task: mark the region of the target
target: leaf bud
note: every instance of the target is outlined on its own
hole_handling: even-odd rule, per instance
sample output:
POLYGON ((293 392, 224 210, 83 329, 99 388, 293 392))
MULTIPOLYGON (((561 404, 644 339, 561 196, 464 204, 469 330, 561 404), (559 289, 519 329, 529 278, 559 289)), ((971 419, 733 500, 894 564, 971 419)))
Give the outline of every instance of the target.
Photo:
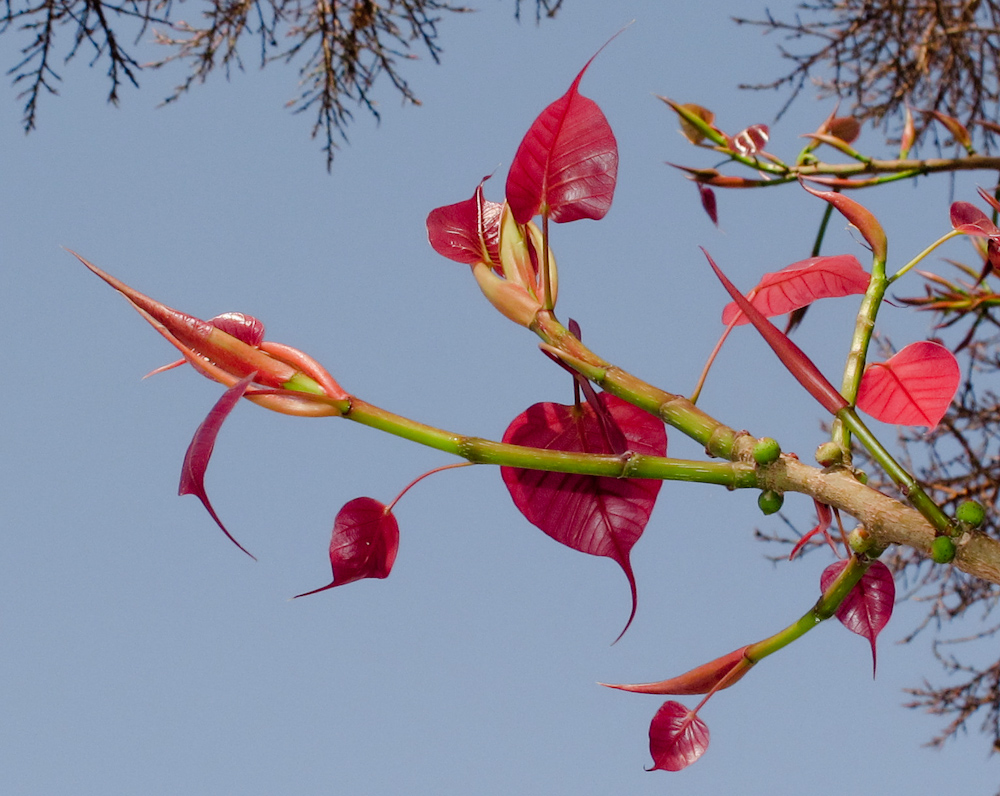
POLYGON ((758 498, 758 506, 764 515, 770 515, 780 511, 784 499, 782 494, 774 490, 769 489, 761 492, 758 498))
POLYGON ((815 456, 817 462, 824 467, 829 467, 844 463, 844 449, 837 443, 831 441, 822 444, 817 448, 815 456))
POLYGON ((931 546, 931 557, 936 563, 943 564, 950 563, 954 558, 956 550, 954 541, 949 536, 938 536, 934 540, 931 546))
POLYGON ((755 461, 758 465, 767 465, 773 463, 779 458, 781 451, 779 443, 772 438, 766 437, 758 440, 754 446, 752 455, 755 461))

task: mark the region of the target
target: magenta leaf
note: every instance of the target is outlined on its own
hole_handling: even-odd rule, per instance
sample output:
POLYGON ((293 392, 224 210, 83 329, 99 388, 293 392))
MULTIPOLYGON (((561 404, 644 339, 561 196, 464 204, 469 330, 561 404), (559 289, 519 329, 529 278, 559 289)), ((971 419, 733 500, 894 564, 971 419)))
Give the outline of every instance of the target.
POLYGON ((829 532, 829 528, 832 522, 833 516, 831 507, 814 499, 814 504, 817 514, 817 525, 810 531, 802 536, 799 541, 795 544, 789 555, 789 561, 793 560, 796 556, 812 538, 821 533, 826 541, 836 556, 838 552, 829 532))
MULTIPOLYGON (((894 605, 895 586, 892 574, 882 562, 875 560, 838 609, 836 615, 839 621, 849 630, 868 639, 871 646, 873 658, 873 676, 876 668, 876 639, 891 617, 894 605)), ((836 562, 825 569, 821 576, 821 589, 825 590, 848 564, 848 559, 836 562)))
POLYGON ((750 126, 734 136, 731 140, 731 148, 745 156, 751 156, 764 149, 769 139, 769 129, 767 125, 759 124, 755 124, 750 126))
MULTIPOLYGON (((806 306, 817 300, 865 293, 871 278, 852 254, 810 258, 790 265, 780 271, 766 274, 748 296, 753 306, 766 318, 785 314, 806 306)), ((733 301, 724 308, 722 318, 724 324, 742 325, 750 322, 733 301)))
POLYGON ((772 324, 747 300, 718 267, 707 252, 703 249, 710 266, 733 300, 765 340, 785 367, 807 391, 828 411, 835 415, 840 411, 848 407, 847 402, 819 370, 809 357, 783 333, 772 324))
POLYGON ((692 711, 676 701, 666 701, 654 716, 649 729, 650 751, 654 764, 651 770, 679 771, 694 763, 705 751, 709 744, 709 731, 706 724, 692 711))
POLYGON ((250 557, 256 559, 229 532, 218 517, 209 500, 204 484, 204 475, 213 452, 216 439, 223 423, 253 381, 257 373, 251 373, 226 390, 197 429, 187 450, 184 458, 178 495, 192 494, 197 496, 218 526, 235 545, 250 557))
POLYGON ((962 233, 979 237, 989 237, 1000 236, 1000 230, 978 207, 966 202, 954 202, 950 209, 950 217, 953 228, 962 233))
POLYGON ((480 261, 499 264, 499 243, 500 221, 503 205, 485 199, 483 193, 483 179, 470 199, 451 205, 437 208, 431 211, 426 220, 429 241, 433 249, 448 259, 467 264, 473 264, 480 261))
POLYGON ((389 509, 379 501, 365 496, 348 502, 337 514, 329 548, 329 556, 334 580, 325 586, 297 595, 299 597, 310 595, 365 578, 385 578, 389 575, 396 557, 399 541, 398 523, 389 509))
MULTIPOLYGON (((631 589, 632 606, 626 630, 635 614, 637 597, 635 580, 629 559, 630 551, 645 529, 662 483, 658 480, 603 477, 502 467, 501 474, 516 506, 529 521, 558 542, 584 553, 612 558, 623 568, 631 589)), ((504 433, 503 442, 553 450, 598 453, 616 453, 594 408, 588 402, 577 407, 550 403, 536 403, 515 419, 504 433)), ((667 437, 661 420, 614 396, 601 392, 599 399, 624 436, 630 450, 637 453, 666 456, 667 437)))
POLYGON ((696 183, 698 188, 701 201, 703 208, 714 224, 718 227, 719 223, 718 221, 717 202, 714 192, 711 188, 706 186, 701 183, 696 183))
POLYGON ((264 324, 256 317, 237 312, 227 312, 209 319, 210 324, 249 345, 259 347, 264 340, 265 330, 264 324))
POLYGON ((506 196, 516 221, 522 225, 541 212, 556 222, 567 222, 585 218, 598 220, 605 216, 611 205, 616 184, 618 161, 617 143, 606 117, 595 102, 579 94, 578 87, 595 54, 579 73, 565 94, 546 108, 534 121, 515 154, 506 183, 506 196))
POLYGON ((923 341, 908 345, 885 362, 869 364, 862 377, 857 396, 857 407, 881 422, 896 424, 935 427, 946 412, 959 386, 961 379, 960 367, 954 355, 946 348, 938 343, 923 341))
POLYGON ((600 683, 604 686, 630 692, 668 695, 695 695, 706 694, 729 687, 737 682, 753 667, 754 663, 746 655, 749 644, 676 677, 659 682, 636 684, 614 684, 600 683))

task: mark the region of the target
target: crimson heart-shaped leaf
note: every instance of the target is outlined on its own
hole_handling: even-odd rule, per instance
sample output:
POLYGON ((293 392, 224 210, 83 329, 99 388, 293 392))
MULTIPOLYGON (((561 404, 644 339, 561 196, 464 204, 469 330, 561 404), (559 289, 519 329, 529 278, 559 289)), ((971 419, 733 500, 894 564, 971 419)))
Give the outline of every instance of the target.
POLYGON ((199 499, 219 527, 231 541, 245 553, 256 560, 230 533, 222 523, 211 504, 204 485, 204 478, 207 467, 213 452, 216 439, 223 423, 252 383, 256 373, 251 373, 229 388, 220 398, 197 429, 186 452, 183 463, 178 495, 194 494, 199 499))
POLYGON ((506 183, 506 196, 516 221, 522 225, 541 212, 556 222, 567 222, 585 218, 598 220, 604 217, 611 206, 617 177, 618 158, 617 143, 606 117, 594 101, 581 95, 577 88, 595 54, 579 73, 565 94, 546 108, 532 124, 516 152, 506 183))
POLYGON ((368 497, 361 497, 348 502, 337 514, 329 548, 329 556, 334 580, 328 585, 297 595, 299 597, 310 595, 365 578, 385 578, 389 575, 396 557, 399 541, 399 530, 397 521, 389 509, 379 501, 368 497))
POLYGON ((433 249, 446 258, 465 264, 473 264, 480 261, 495 264, 499 264, 499 239, 502 204, 485 200, 483 190, 484 177, 470 199, 451 205, 437 208, 431 211, 426 220, 428 239, 433 249))
POLYGON ((881 422, 934 428, 946 412, 959 386, 961 379, 960 367, 954 355, 942 345, 928 340, 909 344, 884 363, 870 363, 862 376, 857 397, 857 407, 881 422))
POLYGON ((654 763, 652 770, 680 771, 693 763, 705 752, 709 744, 709 731, 706 724, 692 711, 676 701, 668 701, 663 704, 654 716, 649 729, 650 750, 654 763))
MULTIPOLYGON (((871 646, 873 658, 873 676, 876 668, 876 639, 891 617, 894 608, 895 586, 892 574, 882 562, 874 561, 837 610, 836 615, 838 619, 847 629, 868 639, 871 646)), ((848 564, 849 560, 841 560, 827 567, 821 575, 821 589, 825 590, 848 564)))
MULTIPOLYGON (((634 617, 636 608, 636 585, 629 558, 630 551, 645 529, 662 483, 658 480, 615 478, 502 467, 501 474, 516 506, 529 521, 558 542, 585 553, 612 558, 622 567, 631 588, 632 606, 626 630, 634 617)), ((588 402, 577 407, 551 403, 535 404, 516 418, 504 433, 503 442, 553 450, 604 454, 616 452, 593 406, 588 402)), ((661 420, 612 395, 600 393, 599 400, 621 432, 632 452, 661 456, 666 455, 667 437, 661 420)))
POLYGON ((751 156, 764 149, 769 139, 769 129, 767 125, 761 124, 755 124, 748 127, 733 137, 730 143, 732 149, 745 156, 751 156))
MULTIPOLYGON (((754 307, 766 318, 785 314, 806 306, 817 300, 865 293, 871 278, 852 254, 809 258, 790 265, 780 271, 766 274, 747 296, 754 307)), ((732 301, 723 309, 722 320, 724 324, 742 325, 751 322, 732 301)))

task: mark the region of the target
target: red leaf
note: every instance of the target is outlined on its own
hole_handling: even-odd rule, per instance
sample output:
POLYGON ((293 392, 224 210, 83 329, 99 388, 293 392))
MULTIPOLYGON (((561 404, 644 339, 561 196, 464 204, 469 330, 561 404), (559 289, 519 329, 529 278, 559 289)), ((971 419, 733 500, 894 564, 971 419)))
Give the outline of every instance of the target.
POLYGON ((887 238, 883 228, 873 214, 858 202, 836 191, 820 191, 810 188, 806 183, 801 183, 804 189, 814 195, 825 200, 836 208, 862 235, 871 248, 874 256, 878 259, 884 261, 887 253, 887 238))
POLYGON ((831 548, 835 555, 838 551, 829 533, 829 528, 832 522, 833 516, 831 507, 814 499, 814 504, 817 514, 817 525, 810 531, 802 536, 799 541, 795 544, 789 555, 789 560, 792 561, 805 545, 815 536, 819 534, 823 535, 826 542, 831 548))
POLYGON ((955 202, 951 205, 950 212, 951 223, 954 229, 963 233, 979 237, 987 237, 1000 236, 1000 230, 978 207, 966 202, 955 202))
POLYGON ((715 195, 712 189, 700 183, 696 183, 698 188, 703 208, 715 225, 718 226, 717 204, 715 195))
POLYGON ((848 144, 853 143, 859 135, 861 130, 861 125, 859 121, 853 117, 835 117, 828 120, 826 127, 827 132, 848 144))
POLYGON ((848 406, 847 402, 819 370, 809 357, 783 333, 772 324, 747 300, 718 267, 707 252, 703 250, 710 266, 732 298, 772 349, 781 362, 807 392, 812 396, 828 411, 835 415, 848 406))
POLYGON ((473 264, 480 261, 499 264, 499 238, 502 204, 485 200, 483 193, 483 179, 470 199, 451 205, 437 208, 431 211, 426 220, 429 241, 433 249, 448 259, 467 264, 473 264))
MULTIPOLYGON (((753 290, 747 295, 753 306, 765 317, 781 315, 809 305, 816 300, 865 293, 871 278, 852 254, 810 258, 793 264, 777 272, 767 273, 753 290)), ((742 325, 751 322, 740 311, 735 303, 730 303, 723 309, 722 320, 724 324, 742 325)))
POLYGON ((520 144, 511 166, 506 183, 506 195, 516 221, 522 225, 540 212, 556 222, 568 222, 583 218, 602 219, 610 208, 616 183, 618 160, 617 143, 606 117, 595 102, 579 94, 578 87, 595 54, 579 73, 566 94, 548 106, 536 119, 520 144))
POLYGON ((360 497, 349 502, 338 512, 334 525, 329 551, 333 580, 330 584, 295 596, 300 597, 310 595, 365 578, 385 578, 389 575, 397 553, 399 541, 398 523, 389 509, 379 501, 366 497, 360 497))
POLYGON ((739 681, 755 664, 744 656, 749 645, 743 647, 676 677, 654 683, 632 684, 599 684, 620 690, 638 693, 680 695, 700 695, 719 689, 727 688, 739 681))
POLYGON ((863 373, 857 396, 857 407, 881 422, 908 425, 919 425, 934 428, 946 412, 959 386, 961 378, 960 368, 954 355, 942 345, 927 340, 907 345, 884 363, 871 363, 863 373))
POLYGON ((204 486, 204 475, 213 452, 216 439, 223 423, 253 381, 256 374, 252 372, 226 390, 197 429, 186 452, 183 464, 178 495, 193 494, 197 496, 218 526, 233 543, 245 553, 256 560, 227 530, 213 509, 204 486))
POLYGON ((265 330, 264 324, 258 318, 239 312, 227 312, 209 319, 210 324, 249 345, 259 347, 264 340, 265 330))
POLYGON ((731 140, 731 147, 744 156, 751 156, 764 149, 769 139, 769 129, 767 125, 759 124, 755 124, 750 126, 734 136, 731 140))
MULTIPOLYGON (((658 480, 613 478, 502 467, 501 474, 516 506, 529 521, 558 542, 585 553, 612 558, 621 566, 629 582, 633 606, 625 630, 634 618, 636 607, 636 585, 629 558, 630 551, 646 527, 662 482, 658 480)), ((594 408, 588 402, 579 407, 539 402, 513 420, 504 435, 503 442, 554 450, 597 453, 614 453, 594 408)), ((657 418, 614 396, 602 392, 599 399, 623 433, 632 452, 662 456, 666 455, 667 441, 663 423, 657 418)))
POLYGON ((652 770, 679 771, 695 762, 705 751, 709 744, 709 731, 706 724, 694 713, 681 704, 674 701, 668 701, 663 704, 654 716, 649 729, 650 750, 654 763, 652 770))
MULTIPOLYGON (((837 618, 847 629, 868 639, 872 648, 874 676, 876 662, 876 638, 889 621, 894 607, 895 587, 893 576, 887 567, 880 561, 875 560, 835 613, 837 618)), ((848 564, 848 559, 835 562, 825 569, 821 576, 821 589, 825 590, 848 564)))

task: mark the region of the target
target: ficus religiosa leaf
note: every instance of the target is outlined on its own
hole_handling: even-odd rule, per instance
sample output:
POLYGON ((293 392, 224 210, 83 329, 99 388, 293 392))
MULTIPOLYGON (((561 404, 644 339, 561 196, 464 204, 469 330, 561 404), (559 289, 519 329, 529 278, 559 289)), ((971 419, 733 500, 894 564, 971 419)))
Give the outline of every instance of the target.
POLYGON ((579 84, 596 53, 582 69, 564 95, 550 105, 536 118, 519 146, 509 171, 506 186, 506 196, 517 223, 524 224, 540 212, 556 222, 567 222, 585 218, 599 220, 605 216, 611 205, 617 178, 618 156, 617 143, 606 117, 595 102, 579 93, 579 84))
POLYGON ((231 541, 245 553, 256 560, 229 532, 219 518, 211 504, 205 489, 204 478, 207 467, 213 452, 216 439, 223 423, 252 383, 256 373, 251 373, 226 390, 197 429, 186 452, 183 463, 178 495, 194 494, 199 499, 219 527, 231 541))
MULTIPOLYGON (((817 300, 865 293, 871 278, 852 254, 809 258, 791 265, 779 271, 765 274, 758 285, 746 295, 753 306, 766 318, 785 314, 806 306, 817 300)), ((742 325, 751 322, 732 301, 723 309, 722 320, 724 324, 742 325)))
POLYGON ((687 695, 700 695, 730 687, 741 679, 755 665, 745 655, 749 645, 747 645, 678 676, 657 682, 637 684, 615 684, 599 683, 604 686, 629 692, 680 696, 687 695))
POLYGON ((875 258, 884 262, 887 255, 887 238, 883 228, 874 215, 858 202, 836 191, 818 191, 801 182, 803 188, 813 195, 823 199, 835 207, 846 219, 853 226, 859 231, 869 245, 875 258))
POLYGON ((769 139, 769 129, 767 125, 761 124, 753 124, 731 138, 730 145, 733 150, 747 157, 752 156, 764 149, 769 139))
POLYGON ((385 578, 389 575, 396 557, 399 541, 398 523, 389 508, 377 500, 367 497, 360 497, 349 502, 337 513, 329 548, 329 557, 334 580, 328 585, 297 595, 299 597, 310 595, 365 578, 385 578))
POLYGON ((980 237, 993 237, 1000 236, 1000 230, 978 207, 967 202, 954 202, 950 209, 950 220, 954 229, 965 234, 980 237))
MULTIPOLYGON (((613 558, 623 570, 631 588, 632 606, 626 630, 634 617, 636 608, 636 585, 629 558, 630 551, 645 529, 662 483, 658 480, 603 477, 502 467, 501 474, 516 506, 529 521, 558 542, 585 553, 613 558)), ((537 403, 516 418, 504 433, 503 442, 552 450, 605 454, 615 453, 593 406, 588 402, 578 406, 549 403, 537 403)), ((612 395, 600 393, 599 400, 623 434, 632 452, 665 457, 667 446, 666 432, 661 420, 612 395)))
POLYGON ((467 264, 486 262, 496 267, 499 263, 499 249, 500 219, 504 205, 484 199, 483 179, 470 199, 451 205, 437 208, 431 211, 426 220, 429 242, 434 250, 448 259, 467 264))
POLYGON ((785 367, 796 379, 826 410, 835 415, 849 405, 843 397, 802 350, 763 316, 729 280, 707 252, 703 249, 710 266, 733 300, 769 345, 785 367))
MULTIPOLYGON (((868 639, 871 645, 873 660, 873 676, 876 668, 876 640, 878 635, 888 622, 892 614, 895 596, 895 586, 892 574, 882 562, 874 561, 837 610, 836 617, 849 630, 868 639)), ((821 590, 825 590, 848 564, 849 560, 845 559, 834 563, 827 567, 822 574, 820 584, 821 590)))
POLYGON ((692 711, 676 701, 666 701, 654 716, 649 729, 650 751, 654 764, 651 770, 679 771, 694 763, 705 751, 709 744, 709 731, 706 724, 692 711))
POLYGON ((716 226, 719 226, 717 207, 717 201, 714 192, 711 188, 700 183, 696 183, 698 188, 702 206, 709 217, 716 226))
POLYGON ((935 342, 921 341, 906 346, 885 362, 868 364, 861 380, 856 401, 858 408, 881 422, 905 425, 935 427, 947 411, 961 381, 960 367, 954 355, 945 347, 935 342))

